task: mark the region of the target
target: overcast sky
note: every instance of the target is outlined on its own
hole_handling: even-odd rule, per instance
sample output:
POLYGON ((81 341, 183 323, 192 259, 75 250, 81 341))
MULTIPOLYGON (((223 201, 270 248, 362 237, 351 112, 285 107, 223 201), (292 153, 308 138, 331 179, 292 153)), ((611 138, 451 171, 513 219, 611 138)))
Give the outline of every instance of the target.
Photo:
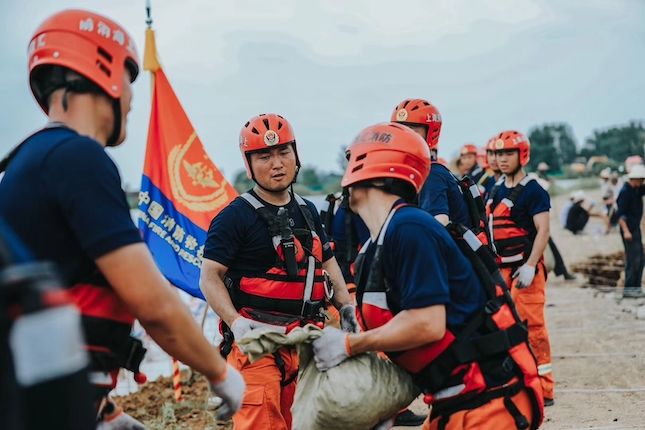
MULTIPOLYGON (((251 116, 268 111, 283 114, 293 125, 303 163, 325 170, 336 170, 338 153, 363 127, 387 119, 395 105, 406 97, 427 98, 440 109, 443 119, 439 154, 450 158, 465 141, 483 145, 492 134, 511 127, 527 132, 530 126, 562 120, 571 124, 580 143, 595 129, 645 118, 645 0, 409 0, 401 3, 389 0, 254 0, 153 0, 153 15, 159 53, 166 72, 211 157, 230 179, 242 166, 237 142, 240 128, 251 116)), ((145 0, 25 0, 0 1, 0 153, 5 152, 46 121, 30 94, 27 83, 26 52, 31 33, 49 15, 65 7, 85 8, 107 15, 125 26, 136 40, 142 56, 145 25, 145 0)), ((150 79, 145 73, 135 82, 135 98, 129 120, 129 138, 120 148, 110 151, 129 187, 138 187, 142 169, 150 101, 150 79)))

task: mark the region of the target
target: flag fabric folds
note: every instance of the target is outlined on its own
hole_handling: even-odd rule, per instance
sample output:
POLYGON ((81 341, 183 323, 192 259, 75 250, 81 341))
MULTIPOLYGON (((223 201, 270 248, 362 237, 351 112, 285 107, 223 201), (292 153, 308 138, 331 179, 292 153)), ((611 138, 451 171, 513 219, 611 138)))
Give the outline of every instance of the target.
POLYGON ((237 192, 225 179, 207 154, 189 119, 172 88, 157 59, 153 29, 148 28, 146 35, 146 50, 144 56, 144 68, 152 74, 152 101, 144 166, 139 201, 140 212, 138 226, 160 270, 171 283, 195 297, 204 298, 199 288, 199 275, 206 236, 212 218, 237 196, 237 192))

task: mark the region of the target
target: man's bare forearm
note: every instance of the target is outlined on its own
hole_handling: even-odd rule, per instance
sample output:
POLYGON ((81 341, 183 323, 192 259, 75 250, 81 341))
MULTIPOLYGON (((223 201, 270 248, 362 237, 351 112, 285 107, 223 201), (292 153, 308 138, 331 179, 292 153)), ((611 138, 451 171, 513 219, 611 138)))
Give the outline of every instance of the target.
POLYGON ((208 303, 218 316, 230 327, 234 321, 239 315, 232 302, 227 288, 223 281, 224 275, 223 270, 218 263, 206 259, 203 261, 200 279, 200 288, 206 298, 208 303))

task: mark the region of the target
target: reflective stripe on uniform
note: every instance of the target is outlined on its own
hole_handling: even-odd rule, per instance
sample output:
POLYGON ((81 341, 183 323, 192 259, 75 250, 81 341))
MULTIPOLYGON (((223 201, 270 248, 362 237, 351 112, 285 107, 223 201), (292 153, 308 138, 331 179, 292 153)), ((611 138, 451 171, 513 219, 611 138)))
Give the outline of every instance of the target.
POLYGON ((376 307, 380 309, 389 310, 386 294, 385 292, 364 292, 362 299, 362 303, 371 305, 376 307))
POLYGON ((546 363, 544 364, 538 365, 538 375, 542 376, 547 374, 552 373, 552 363, 546 363))

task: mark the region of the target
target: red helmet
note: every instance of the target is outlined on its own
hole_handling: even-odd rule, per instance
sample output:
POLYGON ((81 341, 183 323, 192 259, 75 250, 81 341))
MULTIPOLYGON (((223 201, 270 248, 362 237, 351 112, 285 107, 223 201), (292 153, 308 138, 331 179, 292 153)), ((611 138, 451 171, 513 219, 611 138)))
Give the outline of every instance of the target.
MULTIPOLYGON (((134 41, 122 27, 110 19, 96 13, 80 10, 65 10, 50 17, 41 24, 32 36, 28 51, 28 64, 31 90, 44 112, 48 113, 47 98, 56 87, 50 84, 44 89, 39 80, 38 71, 44 66, 61 66, 72 70, 95 84, 111 98, 118 99, 122 96, 123 76, 127 67, 131 75, 131 83, 135 80, 139 72, 138 57, 134 41)), ((61 88, 65 83, 63 79, 57 88, 61 88)))
POLYGON ((291 145, 296 155, 296 162, 298 169, 301 166, 297 151, 295 138, 293 130, 289 122, 283 117, 277 114, 261 114, 250 119, 243 127, 240 133, 239 144, 241 153, 242 153, 248 178, 253 180, 253 173, 250 167, 250 154, 254 152, 281 145, 291 145))
POLYGON ((485 147, 477 148, 477 162, 478 164, 481 168, 486 169, 489 167, 488 159, 486 147, 484 146, 485 147))
POLYGON ((521 166, 526 166, 530 159, 530 141, 521 133, 513 130, 509 130, 500 133, 492 138, 489 142, 494 151, 503 150, 519 150, 519 161, 521 166))
POLYGON ((437 108, 426 100, 420 99, 406 99, 396 106, 391 116, 391 121, 409 125, 420 125, 425 126, 427 130, 426 137, 426 141, 430 149, 436 150, 438 145, 439 138, 442 122, 441 116, 437 108))
POLYGON ((489 139, 485 146, 487 152, 488 151, 495 151, 495 143, 498 137, 498 135, 495 135, 489 139))
POLYGON ((430 172, 430 155, 428 146, 419 135, 405 126, 395 122, 378 124, 368 127, 361 131, 347 150, 348 156, 348 165, 341 182, 343 188, 348 187, 365 180, 387 178, 399 179, 413 186, 416 192, 419 192, 430 172))
POLYGON ((460 155, 474 154, 477 155, 477 147, 473 144, 468 143, 470 144, 464 144, 460 150, 460 155))

